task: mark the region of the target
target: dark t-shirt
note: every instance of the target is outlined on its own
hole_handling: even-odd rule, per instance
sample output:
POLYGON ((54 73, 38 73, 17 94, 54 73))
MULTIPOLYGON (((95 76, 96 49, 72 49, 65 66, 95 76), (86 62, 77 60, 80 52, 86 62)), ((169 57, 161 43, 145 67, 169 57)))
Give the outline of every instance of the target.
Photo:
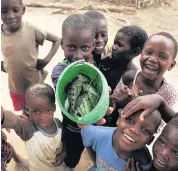
POLYGON ((124 63, 122 60, 122 63, 118 61, 112 60, 112 58, 105 58, 107 59, 103 59, 100 64, 99 68, 100 70, 104 75, 107 81, 109 86, 110 86, 112 90, 114 90, 121 78, 124 73, 129 70, 137 70, 136 66, 132 63, 132 61, 129 63, 124 63))

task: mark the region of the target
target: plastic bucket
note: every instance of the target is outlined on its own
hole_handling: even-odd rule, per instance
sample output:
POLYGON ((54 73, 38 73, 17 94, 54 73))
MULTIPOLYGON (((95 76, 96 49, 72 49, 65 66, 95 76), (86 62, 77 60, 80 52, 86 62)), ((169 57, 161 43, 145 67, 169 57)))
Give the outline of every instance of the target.
POLYGON ((56 90, 57 102, 63 114, 71 120, 79 124, 92 124, 96 122, 102 118, 106 113, 109 106, 109 94, 108 85, 106 80, 104 76, 95 66, 88 63, 84 61, 76 61, 65 68, 65 69, 61 74, 58 80, 56 90), (98 90, 100 95, 101 95, 99 100, 96 106, 88 113, 82 117, 76 116, 74 116, 68 113, 68 112, 64 107, 64 105, 66 97, 66 91, 65 87, 80 73, 82 73, 89 77, 92 81, 93 79, 97 80, 97 90, 98 90))

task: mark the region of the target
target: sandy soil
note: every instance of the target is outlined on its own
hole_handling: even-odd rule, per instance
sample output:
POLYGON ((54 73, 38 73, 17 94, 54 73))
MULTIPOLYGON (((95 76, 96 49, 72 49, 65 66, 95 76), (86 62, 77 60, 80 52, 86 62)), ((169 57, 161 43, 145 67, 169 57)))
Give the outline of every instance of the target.
MULTIPOLYGON (((169 32, 175 36, 178 41, 178 35, 177 31, 178 25, 177 21, 178 15, 178 0, 175 0, 175 3, 171 7, 163 6, 155 8, 151 8, 146 10, 139 10, 135 15, 115 14, 113 15, 118 15, 125 18, 129 20, 131 24, 138 25, 142 27, 147 31, 149 35, 156 32, 163 31, 169 32)), ((26 15, 25 13, 24 19, 36 25, 41 28, 49 31, 61 37, 61 27, 62 23, 66 17, 65 15, 52 15, 51 12, 57 10, 54 9, 30 8, 27 8, 26 15)), ((1 88, 2 94, 2 104, 5 109, 13 110, 12 104, 10 98, 8 90, 7 75, 2 72, 2 84, 1 88)), ((10 134, 7 133, 9 142, 11 143, 19 154, 25 158, 27 158, 25 147, 23 143, 12 130, 10 134)), ((106 14, 108 20, 109 30, 109 42, 112 43, 116 32, 119 28, 123 26, 123 23, 114 20, 106 14)), ((46 68, 50 72, 45 82, 52 85, 50 80, 51 72, 54 67, 63 57, 63 53, 60 48, 55 56, 46 68)), ((166 77, 178 90, 178 85, 176 84, 178 80, 178 63, 175 67, 171 72, 166 73, 166 77)), ((77 166, 76 171, 83 171, 87 169, 91 162, 86 152, 84 152, 80 161, 79 165, 77 166)), ((48 52, 50 48, 50 43, 46 42, 43 47, 40 48, 40 58, 43 58, 48 52)), ((15 171, 13 162, 11 162, 8 167, 9 167, 9 171, 15 171)), ((62 118, 59 110, 57 108, 56 117, 62 118)), ((139 66, 139 58, 135 59, 135 63, 139 66)))

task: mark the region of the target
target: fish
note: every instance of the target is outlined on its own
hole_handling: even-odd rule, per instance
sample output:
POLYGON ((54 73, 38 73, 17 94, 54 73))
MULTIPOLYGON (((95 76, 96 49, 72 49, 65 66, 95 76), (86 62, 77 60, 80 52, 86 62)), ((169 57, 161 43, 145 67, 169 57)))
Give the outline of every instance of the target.
POLYGON ((80 96, 79 97, 77 101, 76 106, 75 115, 82 116, 83 116, 91 111, 92 107, 91 106, 91 102, 87 93, 85 93, 80 96))
POLYGON ((89 84, 88 83, 84 83, 83 86, 84 91, 87 93, 91 102, 91 105, 94 107, 97 103, 99 99, 99 94, 97 93, 95 88, 89 84))
POLYGON ((69 107, 68 109, 69 113, 74 113, 75 105, 76 105, 76 101, 81 92, 83 83, 88 82, 90 81, 88 77, 82 74, 78 74, 74 79, 72 83, 69 85, 68 89, 68 93, 67 95, 69 103, 69 107))

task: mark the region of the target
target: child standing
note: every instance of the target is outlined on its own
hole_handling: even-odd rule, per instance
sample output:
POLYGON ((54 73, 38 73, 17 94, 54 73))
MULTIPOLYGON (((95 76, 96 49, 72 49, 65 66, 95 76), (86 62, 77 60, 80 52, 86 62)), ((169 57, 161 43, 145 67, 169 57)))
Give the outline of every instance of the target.
POLYGON ((17 134, 25 143, 29 160, 30 171, 40 171, 38 170, 47 171, 60 171, 61 167, 56 167, 56 163, 62 164, 64 156, 63 149, 63 143, 61 142, 62 126, 61 122, 57 119, 53 117, 56 109, 55 102, 55 94, 53 89, 49 85, 43 84, 36 84, 31 86, 27 89, 26 96, 26 103, 27 107, 26 110, 30 117, 30 120, 26 120, 21 118, 17 116, 11 112, 2 109, 1 114, 1 120, 3 128, 10 128, 14 129, 17 134))
POLYGON ((96 152, 96 158, 97 170, 115 170, 122 171, 125 167, 127 162, 130 158, 134 159, 142 170, 149 170, 151 167, 151 158, 147 149, 145 145, 151 141, 154 134, 159 126, 161 119, 160 113, 158 111, 154 111, 152 114, 148 116, 147 120, 141 122, 139 118, 142 111, 137 111, 133 116, 126 118, 121 118, 117 123, 117 128, 105 127, 93 126, 91 125, 87 126, 82 126, 83 130, 81 132, 83 139, 84 144, 86 147, 91 146, 96 152))
POLYGON ((42 69, 49 63, 52 58, 56 52, 60 44, 60 39, 57 37, 47 32, 43 32, 37 28, 31 25, 30 23, 22 21, 22 17, 25 12, 25 7, 23 4, 22 0, 2 0, 1 5, 1 16, 3 23, 1 29, 1 42, 2 44, 1 49, 4 57, 4 61, 1 61, 1 71, 8 73, 8 81, 10 93, 14 108, 15 111, 21 111, 25 105, 25 93, 28 87, 33 84, 38 83, 42 83, 48 74, 42 69), (52 47, 48 55, 43 59, 37 59, 38 57, 39 45, 43 45, 45 39, 53 43, 52 47))
POLYGON ((112 51, 111 58, 107 58, 102 60, 101 63, 100 68, 99 68, 105 76, 111 89, 114 90, 116 86, 120 80, 121 77, 126 71, 131 70, 137 70, 136 66, 132 63, 132 61, 136 56, 140 54, 146 41, 148 37, 146 32, 142 29, 140 27, 134 26, 125 26, 119 30, 118 31, 115 37, 113 46, 112 47, 112 51))
POLYGON ((107 44, 108 40, 108 34, 107 21, 104 15, 101 13, 97 11, 88 11, 85 15, 89 16, 92 20, 96 28, 95 45, 93 52, 93 58, 95 62, 97 67, 99 67, 101 63, 101 59, 102 60, 107 57, 111 55, 111 47, 107 44))
MULTIPOLYGON (((93 63, 92 52, 94 48, 95 31, 95 27, 93 25, 92 21, 88 16, 79 14, 75 14, 68 17, 67 17, 62 26, 62 36, 61 45, 64 52, 65 59, 61 62, 57 64, 52 73, 52 81, 55 88, 59 77, 63 70, 71 63, 78 60, 85 60, 86 62, 93 63)), ((69 170, 73 170, 73 168, 75 168, 79 161, 84 148, 84 146, 81 138, 80 129, 77 124, 72 121, 69 119, 64 115, 63 116, 63 129, 64 133, 63 138, 66 144, 66 157, 64 161, 67 167, 66 169, 69 170)))
MULTIPOLYGON (((140 60, 141 67, 142 71, 134 72, 129 71, 123 75, 122 79, 118 84, 113 94, 113 98, 117 98, 117 108, 121 108, 131 100, 132 100, 134 92, 132 94, 130 90, 135 84, 138 88, 138 90, 142 90, 142 95, 153 94, 157 94, 163 97, 169 106, 172 107, 178 102, 178 93, 176 89, 166 81, 164 77, 164 73, 168 70, 169 71, 174 67, 176 62, 175 60, 177 53, 178 46, 176 41, 169 33, 161 32, 162 33, 157 33, 151 36, 146 43, 142 52, 140 60)), ((135 95, 137 96, 138 91, 135 95)))

